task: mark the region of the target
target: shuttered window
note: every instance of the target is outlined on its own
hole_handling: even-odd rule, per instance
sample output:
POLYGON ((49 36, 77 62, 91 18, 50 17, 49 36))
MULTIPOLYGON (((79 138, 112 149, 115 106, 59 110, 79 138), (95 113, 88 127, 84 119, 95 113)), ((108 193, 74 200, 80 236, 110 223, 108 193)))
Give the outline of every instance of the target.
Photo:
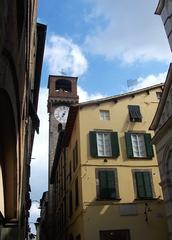
POLYGON ((116 171, 115 169, 111 170, 107 169, 97 169, 97 196, 98 200, 112 200, 117 198, 117 188, 116 190, 117 180, 116 171))
POLYGON ((90 153, 92 157, 115 157, 115 158, 119 156, 119 150, 118 137, 117 132, 100 132, 92 131, 89 133, 90 145, 90 153))
POLYGON ((125 133, 126 146, 127 154, 128 158, 142 158, 151 159, 154 155, 153 148, 151 142, 151 136, 150 134, 138 133, 126 132, 128 133, 125 133))
POLYGON ((76 178, 75 183, 75 207, 76 209, 79 205, 79 187, 78 178, 76 178))
POLYGON ((149 199, 153 198, 152 184, 151 179, 151 172, 147 171, 135 171, 134 174, 135 174, 135 178, 137 191, 137 197, 140 199, 149 199))
POLYGON ((140 110, 140 106, 138 105, 128 105, 129 114, 130 118, 130 121, 135 122, 141 122, 142 120, 142 116, 140 110))
POLYGON ((78 145, 77 140, 74 148, 73 151, 73 171, 75 171, 78 165, 78 145))

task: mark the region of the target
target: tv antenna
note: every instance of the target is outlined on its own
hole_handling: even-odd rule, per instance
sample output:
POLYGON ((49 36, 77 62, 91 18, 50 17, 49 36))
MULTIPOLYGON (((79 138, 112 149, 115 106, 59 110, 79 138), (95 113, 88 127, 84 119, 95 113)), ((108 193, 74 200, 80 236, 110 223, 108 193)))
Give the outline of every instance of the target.
POLYGON ((129 90, 131 88, 138 84, 138 79, 131 79, 127 80, 127 86, 129 90))

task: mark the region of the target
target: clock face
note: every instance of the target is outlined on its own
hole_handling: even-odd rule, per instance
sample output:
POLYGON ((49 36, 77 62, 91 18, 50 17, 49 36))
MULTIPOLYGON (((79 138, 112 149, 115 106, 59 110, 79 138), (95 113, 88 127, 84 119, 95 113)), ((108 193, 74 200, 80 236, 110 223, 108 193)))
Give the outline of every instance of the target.
POLYGON ((54 112, 54 115, 57 120, 61 123, 66 123, 68 115, 69 109, 69 107, 67 106, 60 106, 56 108, 54 112))

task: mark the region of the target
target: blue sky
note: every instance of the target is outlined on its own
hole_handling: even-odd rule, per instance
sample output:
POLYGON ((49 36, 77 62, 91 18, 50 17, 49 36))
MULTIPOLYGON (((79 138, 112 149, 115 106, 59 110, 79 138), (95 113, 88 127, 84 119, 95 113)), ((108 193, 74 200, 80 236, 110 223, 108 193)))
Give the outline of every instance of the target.
MULTIPOLYGON (((47 34, 41 86, 40 92, 39 115, 41 121, 40 134, 36 137, 33 152, 31 179, 32 191, 31 196, 33 200, 39 200, 43 192, 47 190, 47 186, 48 178, 47 174, 48 156, 48 116, 46 111, 47 99, 47 80, 49 74, 59 75, 63 72, 67 75, 78 76, 78 93, 81 101, 110 96, 143 87, 163 82, 165 79, 169 64, 171 60, 171 53, 160 16, 154 15, 158 0, 143 1, 135 0, 123 0, 119 1, 109 0, 65 0, 61 1, 53 0, 39 0, 38 7, 38 21, 47 25, 47 34), (137 84, 127 87, 127 81, 135 79, 137 84)), ((31 220, 33 222, 39 212, 35 202, 31 210, 31 220)))

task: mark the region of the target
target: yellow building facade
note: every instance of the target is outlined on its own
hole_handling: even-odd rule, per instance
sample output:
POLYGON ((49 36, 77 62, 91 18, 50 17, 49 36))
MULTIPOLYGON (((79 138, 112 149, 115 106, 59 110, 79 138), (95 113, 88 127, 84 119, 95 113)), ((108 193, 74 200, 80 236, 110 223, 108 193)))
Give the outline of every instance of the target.
POLYGON ((98 100, 73 105, 70 109, 65 131, 59 136, 51 178, 54 188, 54 207, 55 221, 54 232, 56 239, 97 240, 122 240, 167 239, 167 229, 162 192, 159 184, 160 180, 158 165, 154 149, 150 143, 152 132, 148 130, 158 105, 159 99, 163 87, 161 84, 155 86, 129 93, 98 100))

